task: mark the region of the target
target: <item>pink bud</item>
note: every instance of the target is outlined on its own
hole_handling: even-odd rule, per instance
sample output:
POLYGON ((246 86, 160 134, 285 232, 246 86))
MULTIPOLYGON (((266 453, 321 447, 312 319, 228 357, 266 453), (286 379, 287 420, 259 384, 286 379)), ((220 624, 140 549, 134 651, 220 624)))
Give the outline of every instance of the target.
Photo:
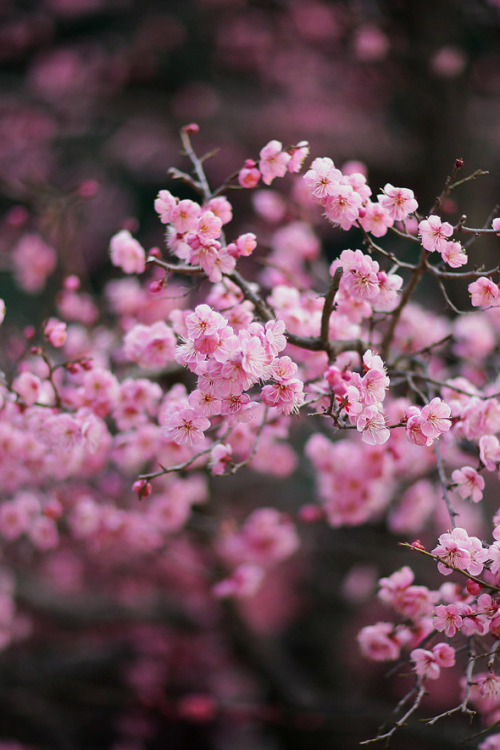
POLYGON ((472 596, 477 596, 480 594, 482 586, 477 582, 471 579, 468 579, 466 585, 466 589, 468 593, 472 596))
POLYGON ((138 494, 139 499, 149 497, 152 493, 152 487, 151 483, 144 479, 140 479, 140 480, 135 481, 132 488, 135 493, 138 494))

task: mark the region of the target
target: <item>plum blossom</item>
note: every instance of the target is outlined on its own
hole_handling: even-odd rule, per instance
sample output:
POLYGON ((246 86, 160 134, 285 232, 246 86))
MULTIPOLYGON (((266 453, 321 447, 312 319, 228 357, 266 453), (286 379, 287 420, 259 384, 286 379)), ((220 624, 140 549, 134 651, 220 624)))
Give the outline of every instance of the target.
POLYGON ((452 473, 452 480, 457 486, 457 491, 462 498, 466 498, 470 497, 473 502, 476 503, 482 499, 485 482, 484 478, 474 469, 468 466, 465 466, 460 469, 454 470, 452 473))
POLYGON ((362 441, 372 445, 379 445, 387 442, 390 436, 390 431, 386 426, 385 417, 379 410, 376 405, 366 407, 357 419, 356 426, 357 430, 362 433, 362 441))
POLYGON ((291 158, 290 154, 283 150, 282 143, 276 140, 272 140, 260 150, 259 169, 264 183, 269 186, 276 177, 282 177, 286 174, 288 165, 291 158))
POLYGON ((475 307, 489 307, 493 305, 497 302, 499 295, 499 289, 498 285, 493 283, 488 277, 481 277, 467 286, 471 297, 471 304, 475 307))
POLYGON ((380 204, 387 212, 390 217, 395 221, 402 221, 417 210, 418 204, 414 197, 413 190, 406 188, 399 188, 387 183, 383 190, 383 194, 378 197, 380 204))
POLYGON ((434 611, 433 624, 436 630, 440 632, 444 631, 447 636, 452 638, 462 625, 462 618, 456 605, 452 604, 447 605, 440 605, 436 607, 434 611))
POLYGON ((436 251, 442 253, 446 247, 449 238, 453 233, 453 226, 447 222, 442 222, 440 218, 436 215, 431 215, 427 219, 420 222, 418 226, 419 233, 423 247, 430 252, 436 251))
POLYGON ((119 267, 126 273, 143 273, 145 269, 146 254, 143 248, 138 241, 134 239, 129 231, 124 229, 113 236, 110 242, 110 253, 111 261, 115 266, 119 267))
POLYGON ((186 407, 178 410, 171 414, 163 426, 165 431, 165 435, 180 445, 186 444, 192 447, 198 446, 204 439, 204 433, 210 426, 210 420, 205 417, 198 415, 191 407, 186 407))

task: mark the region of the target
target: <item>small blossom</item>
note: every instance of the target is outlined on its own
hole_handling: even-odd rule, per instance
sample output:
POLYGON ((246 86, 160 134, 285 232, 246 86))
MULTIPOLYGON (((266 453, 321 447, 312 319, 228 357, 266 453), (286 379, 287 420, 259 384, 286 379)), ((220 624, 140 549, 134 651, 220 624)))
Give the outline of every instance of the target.
POLYGON ((457 490, 461 498, 466 498, 470 497, 473 502, 477 503, 482 499, 485 482, 484 478, 474 469, 468 466, 465 466, 452 472, 452 480, 457 486, 457 490))
POLYGON ((440 632, 444 631, 447 637, 453 637, 458 630, 460 630, 462 623, 462 619, 456 605, 450 604, 449 606, 441 605, 435 608, 433 620, 434 628, 440 632))

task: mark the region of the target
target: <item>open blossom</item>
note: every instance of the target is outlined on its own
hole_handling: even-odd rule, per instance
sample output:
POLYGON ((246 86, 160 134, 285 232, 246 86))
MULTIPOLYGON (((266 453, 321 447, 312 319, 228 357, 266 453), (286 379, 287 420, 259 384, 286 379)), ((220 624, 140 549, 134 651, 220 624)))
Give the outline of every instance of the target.
POLYGON ((187 407, 174 412, 169 417, 164 425, 166 435, 175 442, 179 444, 186 444, 194 447, 200 444, 204 439, 204 433, 210 426, 210 421, 205 417, 201 416, 191 408, 187 407))
POLYGON ((471 560, 470 554, 463 543, 463 534, 467 534, 464 529, 458 529, 461 533, 457 540, 457 529, 450 533, 446 533, 441 535, 438 539, 439 545, 432 550, 432 554, 438 556, 442 562, 438 562, 438 569, 443 575, 447 575, 451 574, 452 570, 446 563, 454 567, 462 570, 466 570, 471 560))
POLYGON ((424 435, 428 438, 435 439, 439 437, 443 432, 447 432, 451 427, 451 421, 449 418, 451 414, 451 410, 449 406, 437 396, 427 405, 423 407, 421 414, 422 419, 421 428, 424 435))
POLYGON ((339 169, 335 168, 333 161, 328 157, 319 157, 314 160, 309 171, 305 173, 303 178, 307 186, 313 197, 322 202, 329 196, 334 194, 335 189, 342 178, 342 174, 339 169))
POLYGON ((418 226, 419 233, 423 247, 430 252, 438 251, 442 253, 448 241, 448 239, 453 233, 453 226, 447 222, 442 222, 440 218, 436 215, 431 215, 427 219, 420 222, 418 226))
POLYGON ((259 163, 259 168, 263 181, 266 185, 270 185, 273 180, 277 177, 282 177, 286 174, 288 164, 291 158, 287 152, 282 150, 282 143, 276 140, 272 140, 262 148, 259 154, 260 158, 259 163))
POLYGON ((401 221, 405 219, 418 208, 418 204, 414 197, 412 189, 395 187, 388 182, 383 189, 383 193, 378 199, 383 208, 387 211, 388 215, 395 221, 401 221))
POLYGON ((499 287, 486 277, 482 277, 468 285, 468 290, 471 296, 471 304, 475 307, 489 307, 493 305, 497 302, 499 295, 499 287))
POLYGON ((452 480, 457 486, 457 491, 462 498, 466 498, 470 497, 473 502, 477 503, 482 499, 485 482, 484 478, 474 469, 468 466, 465 466, 460 469, 454 470, 452 473, 452 480))
POLYGON ((334 224, 339 225, 342 229, 346 230, 350 229, 359 216, 362 200, 360 195, 349 184, 338 184, 330 195, 324 200, 325 214, 328 219, 334 224))
POLYGON ((440 252, 443 260, 452 268, 458 268, 464 265, 468 262, 468 258, 463 247, 459 241, 448 241, 440 252))
POLYGON ((119 267, 126 273, 143 273, 145 269, 146 254, 143 248, 138 241, 134 239, 128 230, 122 230, 111 238, 110 245, 110 255, 112 264, 119 267))
POLYGON ((457 631, 462 627, 462 618, 459 613, 457 606, 453 604, 448 605, 440 605, 436 607, 434 611, 433 624, 435 629, 440 632, 444 631, 447 637, 453 637, 457 631))
POLYGON ((372 445, 378 445, 387 442, 390 436, 390 431, 386 426, 385 417, 376 406, 368 406, 360 415, 357 420, 356 425, 357 430, 362 433, 362 441, 372 445))
POLYGON ((375 661, 388 661, 398 659, 400 652, 400 646, 395 637, 394 628, 393 623, 385 622, 379 622, 374 625, 365 627, 358 633, 357 639, 362 653, 367 657, 375 661))
POLYGON ((444 575, 449 575, 452 571, 449 566, 466 571, 475 576, 479 575, 482 571, 484 564, 488 558, 488 551, 484 549, 481 542, 477 537, 469 536, 466 530, 460 527, 456 527, 449 533, 444 533, 438 538, 439 545, 432 550, 432 554, 441 559, 438 563, 438 569, 444 575))
POLYGON ((443 643, 439 643, 434 646, 432 651, 421 648, 414 649, 410 654, 410 658, 414 663, 416 672, 420 679, 438 679, 440 675, 440 671, 441 667, 450 667, 454 665, 455 661, 455 650, 447 644, 443 643))
POLYGON ((394 220, 379 202, 373 202, 369 201, 365 207, 364 215, 360 217, 360 223, 364 230, 376 237, 381 237, 387 234, 388 229, 394 224, 394 220))

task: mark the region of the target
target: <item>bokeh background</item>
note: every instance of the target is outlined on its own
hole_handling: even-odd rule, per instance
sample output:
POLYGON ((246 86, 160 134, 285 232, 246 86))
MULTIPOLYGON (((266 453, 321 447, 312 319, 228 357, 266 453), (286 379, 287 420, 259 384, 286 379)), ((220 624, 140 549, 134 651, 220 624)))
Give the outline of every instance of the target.
MULTIPOLYGON (((26 231, 40 231, 59 251, 59 276, 77 272, 90 291, 98 292, 111 275, 106 261, 109 237, 124 226, 135 231, 147 247, 161 242, 161 230, 151 204, 160 188, 177 190, 166 172, 170 166, 184 167, 177 131, 189 121, 201 125, 195 142, 200 153, 220 149, 206 166, 213 185, 223 181, 273 137, 288 145, 307 139, 313 156, 330 156, 339 165, 350 159, 365 162, 374 192, 387 182, 414 188, 422 205, 430 204, 459 156, 469 172, 485 168, 491 174, 465 187, 461 197, 472 225, 483 225, 500 201, 500 0, 9 0, 0 0, 0 264, 0 294, 22 326, 50 307, 51 286, 39 294, 26 295, 8 274, 11 250, 26 231)), ((376 574, 386 574, 407 560, 389 547, 384 529, 375 527, 348 532, 327 530, 305 541, 306 554, 275 579, 244 613, 254 633, 250 649, 232 616, 232 650, 260 686, 261 714, 232 711, 225 722, 214 723, 206 703, 168 714, 147 740, 150 728, 116 687, 117 666, 131 656, 122 638, 109 650, 115 619, 98 605, 92 611, 62 611, 50 646, 0 655, 0 739, 11 737, 40 748, 136 750, 130 737, 145 737, 146 748, 277 750, 316 746, 348 749, 372 734, 399 694, 398 684, 384 679, 386 670, 360 663, 353 637, 356 629, 380 616, 376 605, 365 607, 362 621, 353 614, 357 605, 371 599, 376 574), (94 650, 73 648, 73 633, 87 616, 95 629, 94 650), (286 705, 310 705, 309 680, 321 689, 322 703, 298 714, 286 705), (130 744, 114 744, 118 725, 130 744)), ((170 629, 154 640, 148 630, 139 635, 143 670, 170 649, 180 688, 202 689, 207 675, 221 670, 228 683, 241 687, 246 672, 231 673, 219 635, 198 633, 192 623, 175 623, 166 611, 170 629)), ((285 498, 298 506, 312 492, 312 481, 285 484, 246 475, 228 480, 223 492, 251 506, 252 497, 285 498)), ((464 735, 459 720, 429 729, 411 727, 393 741, 393 748, 456 748, 464 735)), ((251 203, 246 193, 235 196, 241 228, 248 227, 251 203)), ((325 249, 332 255, 346 240, 325 228, 325 249)), ((43 617, 45 600, 24 592, 43 617)), ((457 684, 440 682, 441 691, 453 692, 457 684)))

